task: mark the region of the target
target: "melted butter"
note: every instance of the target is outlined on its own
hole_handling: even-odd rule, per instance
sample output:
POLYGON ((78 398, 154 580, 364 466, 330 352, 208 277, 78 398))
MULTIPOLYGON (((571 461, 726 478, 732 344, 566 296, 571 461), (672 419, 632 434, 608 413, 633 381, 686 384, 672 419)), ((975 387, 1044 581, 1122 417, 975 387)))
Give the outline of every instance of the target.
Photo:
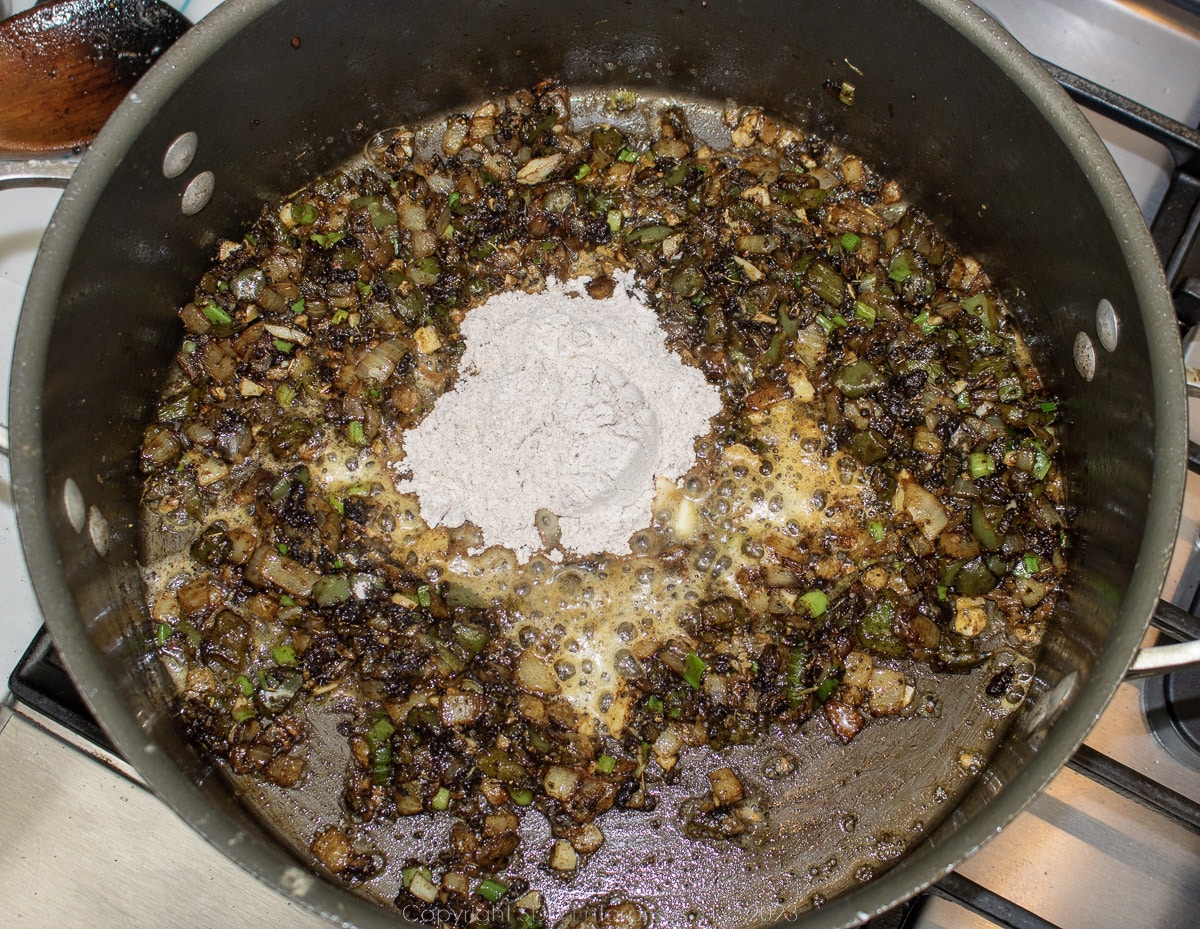
MULTIPOLYGON (((515 621, 510 632, 554 667, 562 695, 601 732, 620 733, 631 709, 626 677, 671 638, 689 642, 684 620, 700 601, 722 596, 745 598, 739 575, 781 555, 832 581, 854 566, 849 557, 876 504, 851 457, 829 452, 810 403, 794 397, 756 415, 755 432, 769 450, 770 467, 748 447, 736 444, 718 450, 711 436, 699 440, 697 465, 677 482, 657 480, 653 523, 630 537, 632 554, 583 559, 547 552, 520 566, 511 551, 498 547, 473 552, 456 527, 430 526, 421 518, 418 498, 396 492, 390 469, 376 464, 348 473, 335 456, 317 474, 329 493, 345 481, 379 480, 385 488, 379 499, 395 516, 390 533, 374 525, 367 530, 427 580, 457 583, 483 601, 504 604, 515 621)), ((749 602, 751 610, 767 604, 749 602)))

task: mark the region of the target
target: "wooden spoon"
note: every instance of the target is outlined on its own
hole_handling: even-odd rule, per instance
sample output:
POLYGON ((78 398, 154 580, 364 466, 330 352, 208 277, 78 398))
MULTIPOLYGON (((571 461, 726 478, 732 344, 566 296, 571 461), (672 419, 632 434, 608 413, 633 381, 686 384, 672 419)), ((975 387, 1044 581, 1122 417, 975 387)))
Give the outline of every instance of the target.
POLYGON ((90 142, 119 103, 156 58, 191 26, 177 11, 158 0, 55 0, 0 21, 0 153, 31 155, 49 154, 81 149, 90 142))

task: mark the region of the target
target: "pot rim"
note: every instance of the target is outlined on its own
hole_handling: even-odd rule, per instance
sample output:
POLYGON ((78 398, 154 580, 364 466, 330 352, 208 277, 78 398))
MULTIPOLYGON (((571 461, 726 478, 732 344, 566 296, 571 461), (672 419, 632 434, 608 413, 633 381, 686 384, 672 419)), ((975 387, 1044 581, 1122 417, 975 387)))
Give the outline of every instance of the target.
MULTIPOLYGON (((112 681, 92 647, 61 570, 43 467, 40 391, 46 375, 46 356, 61 285, 88 217, 128 148, 176 89, 223 44, 282 0, 229 0, 213 12, 168 50, 117 110, 84 157, 43 240, 26 294, 18 329, 11 386, 12 484, 22 545, 45 620, 86 700, 124 755, 166 803, 214 846, 260 881, 333 922, 369 927, 405 924, 398 916, 316 876, 282 849, 248 833, 213 808, 193 782, 149 740, 139 724, 107 691, 112 681)), ((1186 403, 1182 360, 1174 313, 1157 254, 1136 202, 1106 148, 1073 102, 1043 68, 991 16, 964 0, 917 0, 983 52, 1032 101, 1083 170, 1117 235, 1137 294, 1150 360, 1156 422, 1153 475, 1146 525, 1132 579, 1107 646, 1081 690, 1035 754, 981 812, 941 844, 924 843, 910 851, 898 866, 816 911, 802 914, 794 924, 854 926, 919 892, 958 865, 1025 808, 1065 764, 1112 697, 1142 639, 1163 585, 1174 545, 1186 477, 1186 403)))

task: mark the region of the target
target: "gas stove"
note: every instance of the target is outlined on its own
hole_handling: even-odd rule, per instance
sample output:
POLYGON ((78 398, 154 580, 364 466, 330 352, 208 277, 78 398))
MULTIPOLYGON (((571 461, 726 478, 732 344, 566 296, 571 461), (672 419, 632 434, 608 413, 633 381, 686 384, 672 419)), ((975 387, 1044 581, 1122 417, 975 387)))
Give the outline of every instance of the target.
MULTIPOLYGON (((329 924, 256 883, 174 816, 77 711, 48 641, 37 640, 27 661, 20 660, 42 625, 17 539, 6 461, 0 457, 0 587, 6 599, 0 628, 0 924, 7 926, 159 927, 164 925, 229 926, 248 918, 261 926, 317 927, 329 924), (8 689, 9 673, 20 664, 13 694, 8 689)), ((1025 813, 930 892, 870 923, 873 929, 934 929, 1148 927, 1194 929, 1200 909, 1200 671, 1122 685, 1079 752, 1025 813)), ((1200 134, 1172 126, 1200 124, 1200 2, 1189 0, 984 0, 982 5, 1048 66, 1075 96, 1111 150, 1155 233, 1185 328, 1200 325, 1200 249, 1178 250, 1200 222, 1200 134)), ((16 318, 38 242, 58 199, 57 190, 0 192, 0 409, 5 409, 16 318)), ((1192 473, 1165 598, 1195 613, 1200 582, 1200 477, 1192 473)), ((1200 346, 1193 329, 1185 335, 1185 364, 1200 396, 1200 346)), ((221 0, 171 0, 194 21, 212 10, 221 0)), ((1191 400, 1191 438, 1200 441, 1200 400, 1191 400)), ((30 5, 29 0, 0 0, 0 14, 30 5)))

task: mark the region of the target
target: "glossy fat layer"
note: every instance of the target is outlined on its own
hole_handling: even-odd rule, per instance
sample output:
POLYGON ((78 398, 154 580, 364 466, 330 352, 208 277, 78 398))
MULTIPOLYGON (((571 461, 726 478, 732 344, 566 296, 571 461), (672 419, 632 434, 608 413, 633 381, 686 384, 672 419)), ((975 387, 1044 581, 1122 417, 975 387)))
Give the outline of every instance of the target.
MULTIPOLYGON (((697 601, 721 596, 744 597, 738 573, 759 564, 767 548, 792 552, 796 559, 829 579, 843 574, 875 508, 875 501, 851 456, 829 452, 810 402, 795 398, 778 403, 758 415, 764 443, 773 449, 774 468, 764 475, 762 459, 743 444, 718 451, 710 436, 698 441, 697 465, 679 481, 657 481, 653 523, 629 538, 632 555, 553 561, 543 555, 522 566, 509 550, 496 547, 475 553, 446 528, 426 525, 415 496, 398 494, 388 481, 383 497, 396 515, 395 527, 385 541, 395 550, 414 553, 420 575, 460 584, 484 601, 505 602, 516 619, 512 631, 525 646, 535 643, 558 673, 563 695, 614 735, 622 729, 629 707, 622 678, 633 662, 647 658, 671 638, 686 638, 681 621, 697 601), (691 551, 688 558, 673 557, 673 547, 683 544, 691 551)), ((332 493, 341 475, 332 461, 317 471, 332 493)))

